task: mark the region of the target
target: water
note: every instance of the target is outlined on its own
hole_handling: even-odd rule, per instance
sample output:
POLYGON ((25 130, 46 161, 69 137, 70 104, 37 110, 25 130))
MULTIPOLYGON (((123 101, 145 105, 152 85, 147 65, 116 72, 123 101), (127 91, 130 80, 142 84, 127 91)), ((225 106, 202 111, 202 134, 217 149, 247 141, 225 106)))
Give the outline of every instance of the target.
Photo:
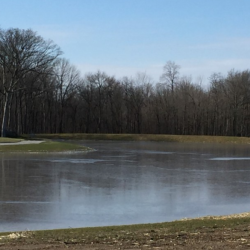
POLYGON ((95 226, 146 223, 170 221, 187 217, 195 217, 209 215, 222 215, 249 211, 250 203, 250 145, 238 145, 188 144, 153 142, 100 142, 87 141, 83 142, 77 142, 97 150, 87 153, 65 154, 0 154, 0 231, 11 231, 95 226))

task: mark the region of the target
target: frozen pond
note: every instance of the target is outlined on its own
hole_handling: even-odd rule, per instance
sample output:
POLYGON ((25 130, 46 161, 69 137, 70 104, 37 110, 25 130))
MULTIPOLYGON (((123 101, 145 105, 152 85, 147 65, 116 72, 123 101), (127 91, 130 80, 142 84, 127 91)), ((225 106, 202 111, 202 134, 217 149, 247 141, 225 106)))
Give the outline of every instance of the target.
POLYGON ((0 231, 9 231, 43 229, 129 224, 171 221, 185 217, 195 217, 209 215, 222 215, 250 211, 250 145, 188 144, 153 142, 130 142, 82 141, 76 142, 96 149, 96 151, 86 153, 68 154, 0 154, 0 231))

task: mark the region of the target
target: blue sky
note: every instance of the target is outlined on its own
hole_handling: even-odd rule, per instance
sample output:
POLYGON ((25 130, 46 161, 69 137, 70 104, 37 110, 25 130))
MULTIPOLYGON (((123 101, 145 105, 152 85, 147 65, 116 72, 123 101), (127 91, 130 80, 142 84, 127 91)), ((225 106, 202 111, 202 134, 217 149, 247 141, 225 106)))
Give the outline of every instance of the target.
POLYGON ((191 76, 195 83, 201 78, 206 86, 208 77, 215 72, 226 74, 230 69, 241 70, 250 69, 250 0, 244 0, 144 0, 7 0, 0 0, 1 13, 0 18, 0 28, 5 29, 11 28, 32 29, 44 38, 52 40, 59 45, 64 53, 63 57, 69 59, 83 74, 100 70, 119 78, 123 76, 133 77, 139 72, 144 72, 150 76, 154 82, 158 81, 163 71, 164 64, 170 60, 181 66, 180 72, 182 76, 191 76))

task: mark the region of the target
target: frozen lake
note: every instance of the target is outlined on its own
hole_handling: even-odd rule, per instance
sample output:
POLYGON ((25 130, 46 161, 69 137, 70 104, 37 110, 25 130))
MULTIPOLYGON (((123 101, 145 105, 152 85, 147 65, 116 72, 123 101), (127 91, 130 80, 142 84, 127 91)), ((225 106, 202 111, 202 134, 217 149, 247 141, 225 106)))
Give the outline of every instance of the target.
POLYGON ((34 154, 0 154, 0 231, 9 231, 81 227, 159 222, 170 221, 187 217, 195 217, 209 215, 220 215, 250 211, 250 145, 191 144, 186 143, 142 142, 76 141, 97 150, 85 153, 65 154, 38 153, 34 154))

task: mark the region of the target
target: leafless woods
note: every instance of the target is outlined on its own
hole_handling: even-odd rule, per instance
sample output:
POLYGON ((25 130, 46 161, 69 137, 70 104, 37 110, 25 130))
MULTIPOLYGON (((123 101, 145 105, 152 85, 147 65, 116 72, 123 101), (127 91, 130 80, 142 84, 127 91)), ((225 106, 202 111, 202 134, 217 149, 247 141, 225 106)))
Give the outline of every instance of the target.
POLYGON ((193 82, 192 79, 180 76, 180 66, 169 60, 163 68, 163 73, 159 83, 153 83, 147 75, 142 73, 133 78, 126 77, 118 79, 103 72, 88 73, 83 78, 77 69, 62 57, 60 48, 51 41, 46 41, 31 30, 9 29, 0 31, 0 123, 2 136, 17 134, 46 133, 69 133, 73 132, 94 133, 136 133, 218 135, 248 136, 250 132, 250 70, 240 71, 231 70, 226 76, 216 73, 211 76, 209 88, 203 88, 201 84, 193 82))

